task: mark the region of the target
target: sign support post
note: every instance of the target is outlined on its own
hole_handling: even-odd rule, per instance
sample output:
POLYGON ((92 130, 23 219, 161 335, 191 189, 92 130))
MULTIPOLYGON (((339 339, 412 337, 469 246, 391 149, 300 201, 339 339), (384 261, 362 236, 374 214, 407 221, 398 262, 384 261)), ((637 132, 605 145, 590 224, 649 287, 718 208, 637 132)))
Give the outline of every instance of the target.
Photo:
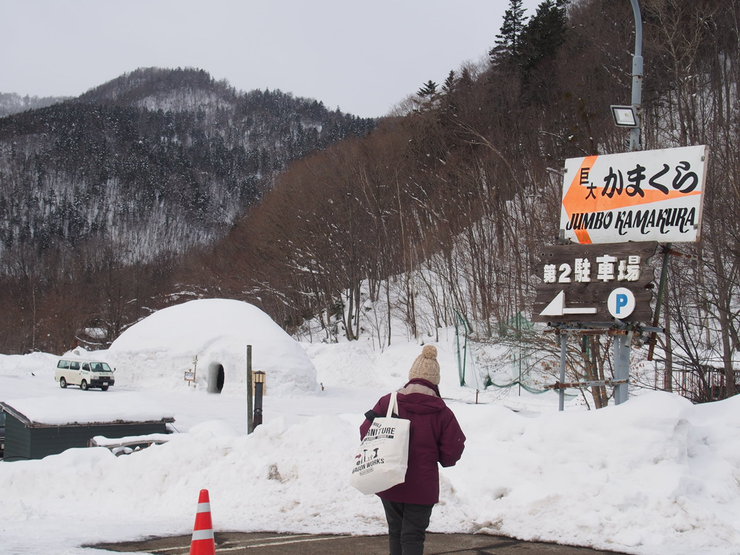
MULTIPOLYGON (((560 374, 559 378, 561 384, 565 383, 566 362, 567 352, 567 332, 561 330, 559 333, 560 337, 560 374)), ((565 388, 560 388, 558 392, 559 396, 559 411, 564 411, 565 388)))
POLYGON ((618 383, 615 388, 614 394, 615 402, 617 405, 627 401, 629 396, 628 385, 631 344, 633 332, 631 331, 625 333, 621 333, 615 336, 614 345, 614 354, 615 378, 618 383))

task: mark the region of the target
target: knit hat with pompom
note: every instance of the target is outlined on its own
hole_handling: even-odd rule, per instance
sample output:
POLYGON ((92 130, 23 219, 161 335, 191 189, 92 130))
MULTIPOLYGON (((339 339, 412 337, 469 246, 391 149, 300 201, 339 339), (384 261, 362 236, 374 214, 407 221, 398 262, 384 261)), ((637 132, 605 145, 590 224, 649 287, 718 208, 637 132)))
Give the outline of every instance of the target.
POLYGON ((409 380, 419 378, 427 380, 433 384, 438 385, 440 381, 440 367, 437 361, 437 350, 435 346, 431 345, 424 345, 422 352, 414 361, 409 372, 409 380))

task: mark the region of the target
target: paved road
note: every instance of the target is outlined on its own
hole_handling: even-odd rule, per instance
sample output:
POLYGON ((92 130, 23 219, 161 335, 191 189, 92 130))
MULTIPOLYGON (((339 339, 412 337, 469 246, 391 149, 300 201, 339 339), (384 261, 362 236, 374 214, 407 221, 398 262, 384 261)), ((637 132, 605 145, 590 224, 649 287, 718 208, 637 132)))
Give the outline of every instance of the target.
MULTIPOLYGON (((388 555, 388 536, 362 536, 254 533, 216 532, 216 555, 388 555)), ((425 555, 569 555, 610 554, 614 552, 536 542, 526 542, 500 536, 457 534, 428 534, 425 544, 425 555)), ((188 555, 190 547, 190 536, 179 536, 113 544, 100 544, 89 546, 116 552, 136 552, 163 555, 188 555)))

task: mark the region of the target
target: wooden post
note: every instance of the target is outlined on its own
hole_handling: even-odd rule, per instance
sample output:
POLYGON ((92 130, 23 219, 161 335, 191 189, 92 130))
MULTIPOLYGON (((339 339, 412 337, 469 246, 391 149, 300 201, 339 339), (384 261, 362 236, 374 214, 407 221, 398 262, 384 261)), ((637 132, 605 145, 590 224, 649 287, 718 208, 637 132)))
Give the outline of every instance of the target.
POLYGON ((247 375, 247 434, 251 434, 254 430, 253 419, 253 397, 252 388, 253 390, 252 381, 252 346, 247 344, 247 365, 246 369, 247 375))
MULTIPOLYGON (((561 349, 560 356, 560 382, 563 383, 565 382, 567 355, 567 332, 560 330, 560 345, 561 349)), ((559 390, 559 411, 564 411, 565 389, 563 388, 559 390)))
MULTIPOLYGON (((661 274, 659 280, 659 284, 655 309, 652 322, 652 327, 657 327, 660 320, 660 314, 663 297, 666 293, 667 280, 669 267, 668 264, 668 258, 671 252, 671 244, 669 243, 663 247, 663 256, 661 268, 661 274)), ((648 347, 647 360, 652 362, 657 339, 657 333, 653 332, 650 337, 648 347)))

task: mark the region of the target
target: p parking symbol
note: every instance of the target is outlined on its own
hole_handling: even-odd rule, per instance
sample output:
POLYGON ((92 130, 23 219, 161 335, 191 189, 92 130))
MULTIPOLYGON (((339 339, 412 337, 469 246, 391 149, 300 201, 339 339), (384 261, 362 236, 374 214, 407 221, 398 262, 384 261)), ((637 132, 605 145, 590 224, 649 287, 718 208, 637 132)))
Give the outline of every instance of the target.
POLYGON ((618 319, 623 319, 629 316, 634 311, 636 303, 634 295, 628 288, 617 288, 612 291, 609 296, 607 302, 609 311, 612 316, 618 319))

